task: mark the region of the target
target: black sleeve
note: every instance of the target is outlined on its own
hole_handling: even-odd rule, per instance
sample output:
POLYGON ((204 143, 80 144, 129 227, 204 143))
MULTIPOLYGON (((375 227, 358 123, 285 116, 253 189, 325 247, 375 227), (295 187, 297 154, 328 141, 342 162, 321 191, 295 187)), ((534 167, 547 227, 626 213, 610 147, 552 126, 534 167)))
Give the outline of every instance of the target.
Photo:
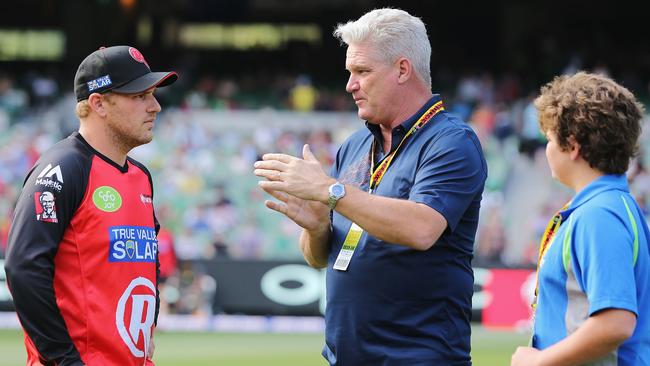
POLYGON ((16 205, 12 226, 10 231, 5 266, 8 284, 19 319, 27 335, 36 347, 44 364, 69 365, 83 365, 78 351, 72 341, 56 301, 53 282, 54 278, 54 259, 63 235, 83 197, 90 167, 84 167, 80 159, 72 155, 55 151, 40 160, 28 175, 16 205))

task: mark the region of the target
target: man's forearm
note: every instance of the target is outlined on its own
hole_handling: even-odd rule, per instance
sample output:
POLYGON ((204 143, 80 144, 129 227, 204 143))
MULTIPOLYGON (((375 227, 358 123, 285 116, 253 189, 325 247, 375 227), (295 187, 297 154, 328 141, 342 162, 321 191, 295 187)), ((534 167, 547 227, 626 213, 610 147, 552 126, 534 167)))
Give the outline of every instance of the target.
POLYGON ((403 245, 419 250, 427 250, 436 242, 447 226, 447 222, 442 215, 433 209, 423 204, 411 201, 378 196, 369 194, 354 187, 346 186, 348 192, 344 198, 339 201, 336 207, 336 211, 354 222, 370 235, 387 242, 403 245))
POLYGON ((80 356, 72 341, 61 313, 57 305, 53 287, 51 273, 38 265, 32 265, 34 262, 12 260, 11 264, 7 271, 8 284, 12 294, 17 313, 25 332, 43 358, 48 361, 55 361, 61 365, 82 365, 80 356))
POLYGON ((311 267, 318 268, 322 268, 327 267, 329 250, 329 237, 331 234, 331 229, 329 224, 317 230, 309 230, 303 229, 300 239, 300 247, 303 255, 306 261, 311 267))

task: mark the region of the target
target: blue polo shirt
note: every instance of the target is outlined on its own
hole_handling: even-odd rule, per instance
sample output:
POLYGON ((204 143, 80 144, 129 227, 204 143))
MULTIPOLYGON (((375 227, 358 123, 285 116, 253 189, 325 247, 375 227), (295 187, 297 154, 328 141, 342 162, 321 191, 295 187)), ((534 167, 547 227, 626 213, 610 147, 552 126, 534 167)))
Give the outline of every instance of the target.
MULTIPOLYGON (((474 240, 478 222, 480 202, 487 173, 487 167, 479 141, 471 128, 456 117, 441 111, 404 143, 373 194, 426 204, 444 216, 449 225, 437 242, 428 251, 419 251, 394 243, 384 242, 364 232, 346 271, 332 269, 352 222, 335 211, 332 217, 333 232, 331 236, 327 275, 326 341, 322 354, 332 365, 355 366, 368 365, 470 365, 470 326, 473 273, 471 266, 474 240)), ((343 183, 368 191, 371 146, 373 139, 382 147, 382 137, 377 126, 368 123, 366 128, 355 133, 340 147, 330 175, 343 183)), ((416 113, 393 130, 392 145, 393 150, 421 115, 441 99, 436 94, 416 113)))
POLYGON ((533 334, 533 347, 544 349, 564 339, 584 323, 592 315, 604 309, 625 309, 637 315, 637 324, 633 336, 600 361, 597 365, 650 365, 650 280, 649 231, 642 212, 629 192, 625 175, 605 175, 595 180, 577 194, 568 208, 561 212, 562 223, 541 263, 539 271, 539 292, 533 334))

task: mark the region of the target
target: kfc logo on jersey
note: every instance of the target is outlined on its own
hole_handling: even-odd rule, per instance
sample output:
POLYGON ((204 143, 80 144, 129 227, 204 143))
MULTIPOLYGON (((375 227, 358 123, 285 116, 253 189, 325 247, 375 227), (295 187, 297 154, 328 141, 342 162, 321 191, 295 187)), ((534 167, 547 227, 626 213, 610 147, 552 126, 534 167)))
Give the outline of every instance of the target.
POLYGON ((156 289, 153 283, 149 279, 142 277, 138 277, 131 281, 131 282, 119 299, 116 311, 116 326, 119 334, 123 341, 135 357, 145 357, 149 348, 155 315, 156 295, 156 289))
POLYGON ((52 164, 48 164, 41 172, 37 177, 34 185, 39 185, 43 186, 47 188, 52 188, 58 191, 62 190, 63 177, 60 165, 55 166, 57 167, 52 168, 52 164))
POLYGON ((46 191, 44 192, 35 192, 34 196, 36 217, 38 221, 58 223, 56 212, 55 195, 50 192, 46 191))

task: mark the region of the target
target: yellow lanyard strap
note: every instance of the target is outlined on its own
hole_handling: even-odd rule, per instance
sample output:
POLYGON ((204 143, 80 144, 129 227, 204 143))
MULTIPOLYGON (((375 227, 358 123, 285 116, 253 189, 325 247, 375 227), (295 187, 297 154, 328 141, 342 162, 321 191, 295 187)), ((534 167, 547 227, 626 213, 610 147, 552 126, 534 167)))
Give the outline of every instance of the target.
POLYGON ((441 100, 429 108, 418 120, 411 128, 400 142, 397 148, 384 158, 376 169, 374 169, 375 146, 376 146, 374 139, 371 148, 371 168, 370 185, 369 187, 372 192, 379 184, 392 162, 394 157, 406 140, 417 132, 421 128, 425 125, 440 111, 445 110, 441 100))
POLYGON ((566 203, 549 221, 540 242, 536 276, 535 299, 532 305, 534 309, 536 304, 536 299, 538 295, 539 283, 539 272, 542 262, 544 256, 550 247, 550 245, 560 226, 562 221, 562 217, 560 212, 565 210, 570 206, 570 202, 566 203))

